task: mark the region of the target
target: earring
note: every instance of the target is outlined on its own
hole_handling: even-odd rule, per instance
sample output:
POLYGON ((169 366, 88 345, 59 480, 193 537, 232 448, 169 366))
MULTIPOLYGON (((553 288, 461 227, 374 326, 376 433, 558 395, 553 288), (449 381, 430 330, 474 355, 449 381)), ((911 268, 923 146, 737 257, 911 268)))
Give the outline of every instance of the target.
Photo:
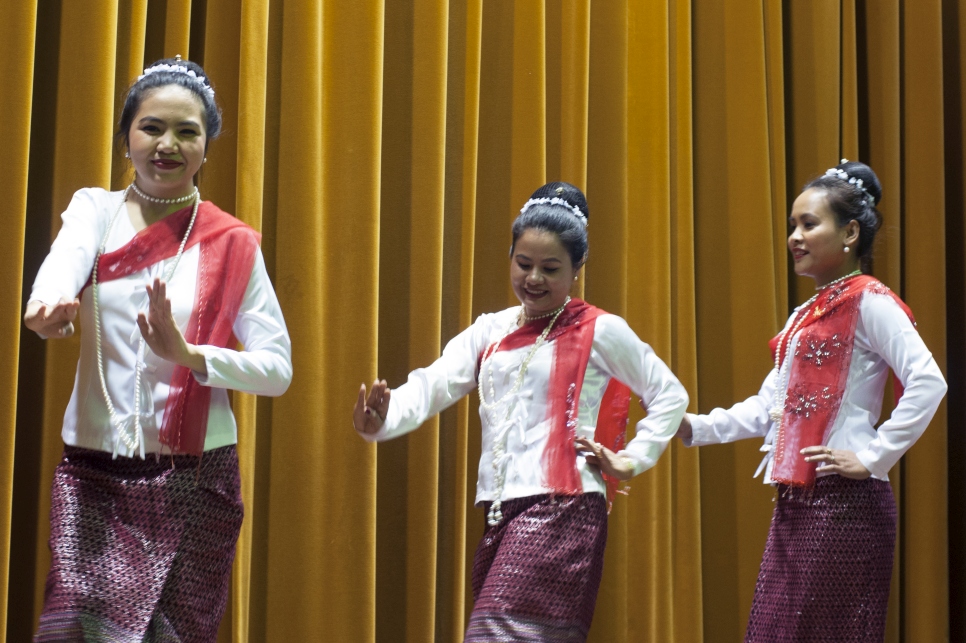
POLYGON ((848 253, 850 252, 850 247, 846 245, 847 246, 844 246, 843 252, 848 253))
POLYGON ((130 154, 129 152, 125 152, 125 158, 130 158, 130 154))
POLYGON ((204 163, 208 162, 207 161, 207 157, 204 157, 203 162, 204 163))
POLYGON ((574 279, 575 282, 578 281, 579 276, 575 276, 574 279))

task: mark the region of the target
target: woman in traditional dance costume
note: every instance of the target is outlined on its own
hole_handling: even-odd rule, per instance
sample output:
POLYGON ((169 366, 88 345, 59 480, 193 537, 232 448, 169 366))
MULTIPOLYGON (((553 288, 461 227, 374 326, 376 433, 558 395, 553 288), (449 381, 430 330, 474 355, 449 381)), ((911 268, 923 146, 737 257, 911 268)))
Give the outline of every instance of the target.
POLYGON ((84 328, 74 387, 63 423, 64 454, 54 474, 51 513, 51 567, 36 641, 214 642, 226 604, 231 566, 242 518, 235 424, 226 389, 276 396, 286 391, 291 378, 290 340, 253 229, 201 198, 194 183, 210 141, 220 133, 221 119, 212 88, 200 66, 179 58, 158 61, 133 83, 124 102, 117 137, 134 166, 135 180, 124 190, 80 189, 62 216, 63 225, 38 273, 25 314, 25 325, 47 339, 70 336, 78 314, 84 328), (236 339, 245 350, 234 350, 236 339))
POLYGON ((707 415, 687 415, 678 432, 686 444, 703 445, 764 436, 764 482, 778 486, 776 504, 757 583, 745 643, 837 642, 876 643, 883 641, 896 531, 896 506, 886 474, 925 430, 947 389, 941 372, 916 330, 911 311, 895 294, 873 277, 862 274, 861 263, 869 257, 881 218, 875 206, 881 198, 881 184, 868 165, 844 161, 807 185, 792 206, 788 244, 797 274, 814 278, 819 292, 796 310, 771 345, 775 363, 758 394, 726 410, 717 408, 707 415), (889 369, 895 373, 898 403, 890 418, 876 429, 889 369))
POLYGON ((441 357, 429 367, 413 371, 404 385, 390 392, 384 380, 360 389, 353 417, 354 426, 367 440, 380 441, 402 436, 477 388, 483 429, 476 500, 487 512, 487 527, 475 555, 472 582, 475 602, 465 641, 585 641, 591 623, 602 570, 607 527, 608 494, 617 484, 653 466, 676 431, 689 400, 684 389, 652 349, 638 338, 623 319, 568 296, 587 257, 587 203, 581 191, 568 183, 550 183, 535 191, 512 226, 511 287, 522 305, 482 316, 447 344, 441 357), (630 392, 643 397, 650 414, 638 424, 635 438, 623 446, 630 392))

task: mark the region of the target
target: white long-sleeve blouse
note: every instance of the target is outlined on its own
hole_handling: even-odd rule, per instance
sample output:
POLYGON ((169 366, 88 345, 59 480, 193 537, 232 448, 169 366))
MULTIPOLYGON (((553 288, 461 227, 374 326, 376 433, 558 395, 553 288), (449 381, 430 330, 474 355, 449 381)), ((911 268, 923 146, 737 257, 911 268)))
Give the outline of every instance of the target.
MULTIPOLYGON (((611 378, 617 378, 644 400, 649 414, 636 425, 636 435, 619 454, 632 460, 636 475, 653 466, 673 437, 688 405, 688 394, 672 372, 621 318, 607 313, 596 319, 592 348, 579 399, 577 436, 593 438, 602 397, 611 378)), ((482 410, 482 454, 479 466, 476 503, 494 500, 497 492, 493 463, 493 443, 506 433, 506 474, 502 500, 549 493, 544 483, 541 459, 550 431, 547 394, 555 342, 550 340, 533 355, 518 393, 491 413, 482 410)), ((389 408, 385 422, 378 433, 364 436, 371 441, 389 440, 409 432, 477 388, 479 354, 515 326, 521 308, 516 306, 497 313, 481 315, 471 326, 447 343, 442 356, 431 365, 411 372, 407 383, 391 391, 389 408)), ((499 351, 488 361, 483 380, 490 401, 490 363, 492 367, 494 398, 501 399, 513 386, 531 346, 499 351)), ((575 455, 584 491, 606 493, 606 486, 597 468, 586 464, 584 457, 575 455)))
MULTIPOLYGON (((887 480, 889 470, 924 432, 948 389, 938 365, 908 317, 889 294, 864 292, 860 304, 853 351, 841 405, 830 429, 826 447, 852 451, 876 479, 887 480), (889 419, 876 428, 881 412, 884 388, 890 368, 904 386, 904 392, 889 419)), ((768 414, 773 405, 778 372, 773 367, 757 394, 727 409, 715 409, 706 415, 687 414, 693 430, 690 445, 696 446, 736 441, 744 438, 764 437, 763 451, 765 456, 755 475, 765 472, 764 482, 770 484, 776 426, 768 414)), ((785 359, 793 358, 798 341, 803 331, 799 330, 792 338, 785 359)), ((800 306, 787 322, 786 329, 793 323, 800 306)))
MULTIPOLYGON (((62 216, 63 225, 37 275, 30 298, 52 306, 62 298, 69 300, 80 295, 81 348, 73 391, 65 413, 62 434, 65 444, 112 453, 118 442, 118 455, 135 456, 116 436, 101 389, 97 367, 91 287, 81 291, 91 273, 98 247, 122 201, 123 193, 87 187, 78 191, 62 216)), ((207 375, 191 371, 198 382, 212 388, 205 446, 205 451, 237 443, 237 427, 228 401, 227 388, 271 397, 281 395, 288 388, 292 374, 290 338, 260 250, 256 256, 242 304, 233 325, 233 333, 245 349, 241 351, 209 345, 199 346, 206 359, 207 375)), ((157 357, 146 345, 143 356, 137 356, 140 334, 136 321, 138 311, 147 311, 148 298, 144 287, 164 274, 173 257, 122 278, 98 283, 103 358, 107 388, 120 421, 134 417, 135 364, 142 360, 141 413, 145 452, 160 452, 158 437, 175 363, 157 357)), ((199 254, 199 245, 186 250, 168 284, 167 293, 175 320, 184 333, 195 299, 199 254)), ((136 232, 125 211, 120 213, 107 241, 106 252, 114 251, 132 240, 136 232)))

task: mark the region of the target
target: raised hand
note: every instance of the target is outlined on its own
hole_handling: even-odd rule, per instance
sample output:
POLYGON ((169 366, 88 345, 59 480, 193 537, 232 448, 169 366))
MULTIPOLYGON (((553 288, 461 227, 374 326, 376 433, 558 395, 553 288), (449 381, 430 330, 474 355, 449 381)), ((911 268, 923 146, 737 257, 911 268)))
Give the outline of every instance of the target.
POLYGON ((41 336, 48 339, 70 337, 74 332, 73 321, 76 317, 80 304, 79 299, 69 300, 62 298, 53 307, 36 300, 28 302, 24 316, 24 322, 26 327, 41 336))
POLYGON ((859 480, 871 477, 871 472, 859 461, 854 452, 842 449, 832 449, 822 445, 803 448, 801 452, 807 462, 817 462, 821 464, 815 469, 819 473, 835 473, 844 477, 859 480))
POLYGON ((157 355, 163 359, 192 369, 203 374, 207 373, 206 361, 202 352, 195 346, 187 343, 172 314, 170 299, 166 295, 166 283, 157 277, 152 284, 146 286, 149 299, 148 314, 139 311, 137 321, 138 325, 148 347, 157 355))
POLYGON ((370 435, 374 434, 381 429, 389 409, 391 392, 385 380, 375 380, 368 394, 364 383, 361 385, 355 406, 353 410, 353 426, 358 433, 370 435))
POLYGON ((578 452, 584 455, 587 463, 599 467, 603 473, 622 481, 627 480, 634 476, 633 465, 627 458, 620 456, 606 447, 588 438, 580 437, 575 442, 578 452))

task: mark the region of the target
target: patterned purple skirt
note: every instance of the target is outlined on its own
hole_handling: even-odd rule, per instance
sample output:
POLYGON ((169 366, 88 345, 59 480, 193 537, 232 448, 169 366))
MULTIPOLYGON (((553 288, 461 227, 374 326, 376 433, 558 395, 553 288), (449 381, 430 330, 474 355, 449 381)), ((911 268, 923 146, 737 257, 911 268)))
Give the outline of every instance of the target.
POLYGON ((745 643, 882 643, 884 635, 896 535, 896 507, 891 488, 887 482, 873 479, 853 480, 836 475, 818 478, 813 491, 795 489, 791 494, 786 486, 779 486, 778 497, 757 582, 745 643))
POLYGON ((50 546, 52 559, 45 592, 45 602, 35 641, 62 641, 207 643, 215 640, 228 596, 230 573, 243 514, 236 447, 228 446, 206 452, 200 462, 193 456, 162 456, 159 461, 124 458, 112 459, 111 454, 68 446, 56 469, 52 493, 50 546))
POLYGON ((591 624, 603 567, 603 559, 607 533, 607 502, 602 494, 591 493, 577 496, 535 496, 504 501, 502 505, 503 521, 494 527, 487 526, 475 554, 472 580, 474 605, 464 643, 504 641, 542 643, 546 641, 584 643, 591 624))

